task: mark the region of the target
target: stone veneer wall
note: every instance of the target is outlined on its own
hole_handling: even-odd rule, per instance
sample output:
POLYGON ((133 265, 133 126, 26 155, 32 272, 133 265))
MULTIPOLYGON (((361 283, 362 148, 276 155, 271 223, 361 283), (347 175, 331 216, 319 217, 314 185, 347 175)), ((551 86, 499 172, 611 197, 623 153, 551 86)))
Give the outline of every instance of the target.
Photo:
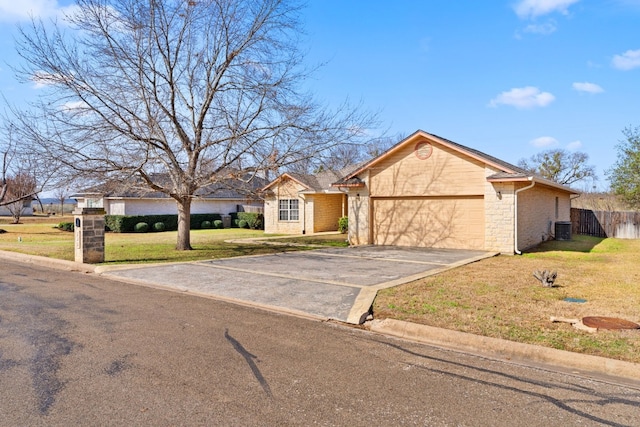
POLYGON ((80 226, 74 230, 75 244, 75 261, 83 263, 100 263, 105 261, 105 241, 104 237, 105 229, 105 222, 104 218, 105 212, 102 208, 83 208, 74 210, 74 222, 77 224, 80 220, 80 226))
MULTIPOLYGON (((514 220, 515 189, 513 183, 494 183, 486 182, 484 198, 485 202, 485 250, 496 251, 505 254, 514 255, 514 235, 515 225, 514 220), (496 193, 500 191, 500 196, 496 193)), ((487 177, 495 172, 487 168, 487 177)))
POLYGON ((365 182, 365 187, 357 188, 350 188, 348 195, 348 240, 351 245, 364 245, 371 244, 370 227, 370 197, 368 189, 369 174, 367 171, 365 176, 360 178, 365 182))

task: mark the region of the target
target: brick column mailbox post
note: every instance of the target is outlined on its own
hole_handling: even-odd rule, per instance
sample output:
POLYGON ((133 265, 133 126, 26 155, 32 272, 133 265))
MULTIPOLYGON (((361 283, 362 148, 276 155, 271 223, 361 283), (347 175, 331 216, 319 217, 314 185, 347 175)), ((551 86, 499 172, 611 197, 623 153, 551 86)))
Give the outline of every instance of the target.
POLYGON ((74 219, 74 230, 75 240, 74 244, 75 250, 75 261, 82 263, 99 263, 104 262, 104 250, 105 246, 104 242, 105 222, 104 216, 106 212, 103 208, 88 208, 77 208, 73 211, 74 219))

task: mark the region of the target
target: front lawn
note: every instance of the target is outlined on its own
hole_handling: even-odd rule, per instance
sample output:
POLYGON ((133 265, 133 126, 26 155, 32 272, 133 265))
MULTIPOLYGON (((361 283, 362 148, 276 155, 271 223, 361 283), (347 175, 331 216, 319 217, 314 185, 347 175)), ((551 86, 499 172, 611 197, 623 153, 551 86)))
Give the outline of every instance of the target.
POLYGON ((640 363, 640 330, 584 332, 575 329, 568 323, 550 323, 550 317, 581 318, 587 316, 607 316, 616 317, 640 323, 640 240, 601 239, 575 235, 570 242, 555 241, 544 243, 534 250, 521 256, 500 256, 487 259, 401 286, 380 291, 374 303, 374 318, 392 318, 482 335, 640 363), (535 270, 546 270, 558 271, 557 287, 545 288, 531 275, 535 270), (583 299, 585 303, 567 302, 564 298, 583 299))
MULTIPOLYGON (((226 243, 225 240, 265 237, 264 231, 232 228, 224 229, 191 230, 191 243, 194 251, 175 251, 177 232, 145 233, 105 233, 105 263, 179 262, 250 255, 265 254, 307 249, 303 247, 271 246, 259 244, 242 244, 226 243)), ((12 225, 7 218, 0 219, 0 229, 7 231, 0 234, 0 250, 11 251, 66 260, 74 260, 74 233, 59 230, 53 227, 59 222, 72 221, 71 217, 59 217, 43 218, 32 217, 21 219, 22 224, 12 225)))

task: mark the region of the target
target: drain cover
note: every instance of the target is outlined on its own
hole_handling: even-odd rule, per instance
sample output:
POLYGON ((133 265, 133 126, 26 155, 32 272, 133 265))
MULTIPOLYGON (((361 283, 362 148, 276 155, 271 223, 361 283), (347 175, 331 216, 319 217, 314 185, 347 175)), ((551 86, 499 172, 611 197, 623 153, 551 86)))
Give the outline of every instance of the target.
POLYGON ((622 319, 609 317, 592 316, 588 317, 584 317, 581 322, 586 326, 594 328, 611 330, 618 329, 639 329, 640 325, 630 321, 622 319))

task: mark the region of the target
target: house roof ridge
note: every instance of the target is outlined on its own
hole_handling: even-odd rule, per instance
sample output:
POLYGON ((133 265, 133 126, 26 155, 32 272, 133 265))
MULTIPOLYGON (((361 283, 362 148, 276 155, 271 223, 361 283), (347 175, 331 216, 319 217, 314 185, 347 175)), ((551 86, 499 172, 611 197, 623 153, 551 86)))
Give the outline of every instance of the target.
POLYGON ((533 177, 536 181, 553 186, 558 186, 568 190, 572 190, 568 186, 554 182, 536 173, 532 173, 522 168, 481 151, 464 145, 438 135, 419 129, 400 141, 378 156, 367 161, 358 168, 352 171, 331 185, 338 186, 349 184, 353 184, 352 180, 360 173, 372 164, 376 163, 380 159, 385 157, 389 154, 419 135, 421 135, 433 140, 439 141, 444 144, 449 146, 458 151, 484 161, 501 169, 501 171, 490 176, 496 179, 501 177, 508 178, 524 178, 533 177))

